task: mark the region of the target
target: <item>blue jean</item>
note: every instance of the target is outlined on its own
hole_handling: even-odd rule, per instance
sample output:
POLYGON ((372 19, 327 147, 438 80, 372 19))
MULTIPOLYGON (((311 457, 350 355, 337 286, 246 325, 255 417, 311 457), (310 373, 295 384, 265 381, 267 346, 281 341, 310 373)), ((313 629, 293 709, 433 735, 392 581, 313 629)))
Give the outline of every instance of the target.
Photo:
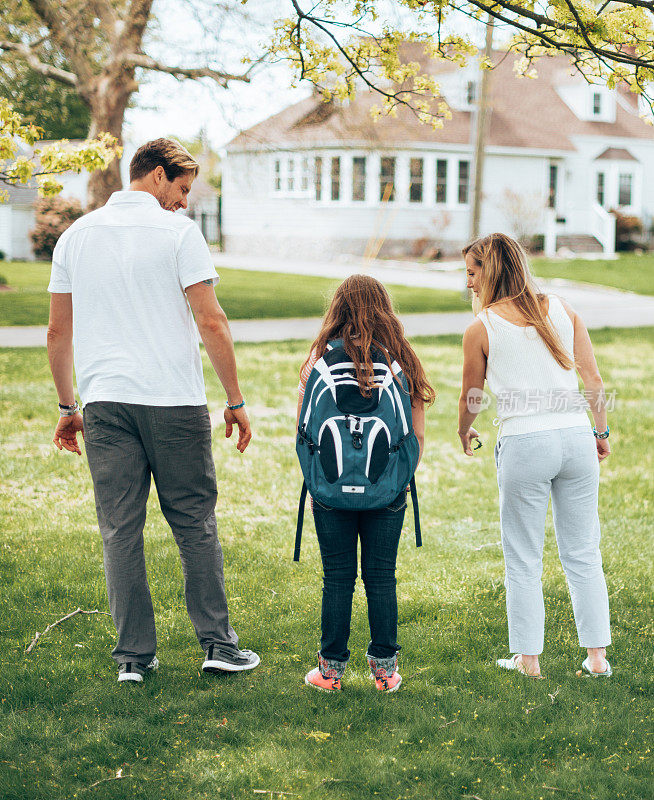
POLYGON ((554 525, 559 554, 569 587, 580 646, 587 648, 605 647, 611 643, 608 597, 599 546, 600 528, 598 513, 599 466, 594 438, 589 426, 540 431, 501 437, 495 449, 500 500, 501 537, 505 561, 506 600, 509 630, 509 647, 511 652, 535 655, 542 653, 544 634, 544 607, 541 580, 545 522, 551 494, 554 525))
POLYGON ((406 494, 403 490, 393 503, 386 508, 378 510, 353 511, 326 508, 314 500, 313 507, 314 518, 324 571, 321 624, 322 629, 320 655, 329 662, 334 662, 343 669, 349 658, 348 642, 350 631, 352 602, 357 573, 357 544, 361 538, 361 573, 366 592, 371 640, 368 647, 368 655, 377 659, 394 659, 400 648, 397 642, 397 604, 395 571, 398 547, 407 503, 406 494))

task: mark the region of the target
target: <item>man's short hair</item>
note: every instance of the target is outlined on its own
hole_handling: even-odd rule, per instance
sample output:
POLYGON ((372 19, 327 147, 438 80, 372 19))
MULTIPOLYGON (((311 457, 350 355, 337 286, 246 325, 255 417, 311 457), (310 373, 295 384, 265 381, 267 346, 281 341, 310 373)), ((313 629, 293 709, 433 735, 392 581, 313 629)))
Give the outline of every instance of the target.
POLYGON ((146 176, 158 166, 162 166, 167 178, 171 182, 180 175, 190 173, 197 177, 199 170, 199 165, 187 150, 178 142, 172 139, 160 138, 146 143, 137 150, 130 163, 129 173, 131 182, 146 176))

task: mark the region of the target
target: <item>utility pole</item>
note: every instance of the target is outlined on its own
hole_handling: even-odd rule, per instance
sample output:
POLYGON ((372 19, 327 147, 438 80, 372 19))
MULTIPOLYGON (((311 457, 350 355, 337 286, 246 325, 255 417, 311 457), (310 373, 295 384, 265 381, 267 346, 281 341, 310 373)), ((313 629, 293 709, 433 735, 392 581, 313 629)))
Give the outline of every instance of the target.
MULTIPOLYGON (((479 239, 480 231, 480 224, 483 189, 483 175, 485 155, 485 145, 490 115, 490 69, 481 69, 480 81, 476 111, 474 117, 474 139, 475 147, 473 167, 473 199, 470 223, 470 240, 479 239)), ((486 31, 484 57, 489 60, 492 58, 492 44, 494 19, 490 14, 486 27, 486 31)))

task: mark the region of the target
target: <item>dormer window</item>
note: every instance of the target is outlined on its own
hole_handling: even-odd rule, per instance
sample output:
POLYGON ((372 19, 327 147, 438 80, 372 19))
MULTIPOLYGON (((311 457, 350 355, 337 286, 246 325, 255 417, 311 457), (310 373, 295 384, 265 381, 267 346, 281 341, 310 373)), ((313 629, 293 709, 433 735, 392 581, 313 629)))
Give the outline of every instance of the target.
POLYGON ((592 110, 593 116, 602 116, 602 95, 598 92, 594 92, 592 99, 592 110))

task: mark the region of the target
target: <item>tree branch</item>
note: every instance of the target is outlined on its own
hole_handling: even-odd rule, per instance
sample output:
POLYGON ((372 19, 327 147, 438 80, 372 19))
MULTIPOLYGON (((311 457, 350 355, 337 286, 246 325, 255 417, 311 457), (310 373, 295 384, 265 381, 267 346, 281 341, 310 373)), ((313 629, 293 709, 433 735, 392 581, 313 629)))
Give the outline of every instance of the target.
POLYGON ((243 74, 233 74, 216 70, 209 67, 197 67, 189 68, 168 66, 144 54, 128 54, 122 58, 125 64, 145 69, 167 73, 179 79, 196 79, 204 77, 210 78, 226 88, 230 81, 240 81, 249 83, 251 79, 247 72, 243 74))
POLYGON ((79 607, 77 609, 69 613, 63 617, 48 625, 42 633, 37 631, 33 639, 25 652, 28 653, 32 651, 42 636, 46 634, 55 627, 68 620, 80 614, 87 615, 100 615, 111 616, 107 612, 103 612, 98 610, 84 610, 79 607))
MULTIPOLYGON (((334 44, 336 48, 351 66, 353 71, 364 83, 367 87, 375 91, 393 103, 392 109, 398 105, 407 107, 412 113, 417 114, 416 109, 402 95, 409 95, 416 94, 410 90, 400 90, 396 92, 387 92, 375 83, 366 75, 366 71, 360 67, 341 44, 336 36, 327 27, 333 24, 330 20, 321 19, 303 11, 296 0, 292 0, 292 4, 298 17, 298 37, 299 35, 299 23, 305 19, 315 27, 322 31, 334 44)), ((439 115, 429 114, 435 118, 439 115)), ((301 52, 300 45, 298 41, 298 48, 301 52)))
POLYGON ((45 77, 53 79, 65 84, 76 87, 78 84, 77 76, 73 73, 42 62, 39 59, 33 51, 30 46, 20 42, 0 41, 0 50, 17 53, 24 59, 31 69, 45 77))
POLYGON ((79 44, 67 22, 66 8, 60 3, 47 0, 27 0, 29 6, 42 23, 48 28, 54 39, 61 46, 70 64, 76 63, 75 54, 78 49, 79 44))
POLYGON ((139 49, 150 17, 153 0, 131 0, 129 7, 120 22, 120 32, 117 41, 117 48, 118 53, 129 52, 139 49))

